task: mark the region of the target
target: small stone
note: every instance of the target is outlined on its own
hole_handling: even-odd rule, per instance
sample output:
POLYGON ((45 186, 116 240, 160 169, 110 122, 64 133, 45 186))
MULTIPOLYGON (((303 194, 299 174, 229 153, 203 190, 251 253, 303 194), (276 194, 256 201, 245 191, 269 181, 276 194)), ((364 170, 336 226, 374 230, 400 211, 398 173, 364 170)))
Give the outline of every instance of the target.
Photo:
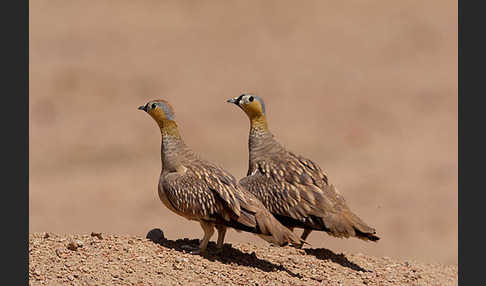
POLYGON ((164 235, 163 231, 160 229, 156 228, 151 230, 147 233, 146 238, 154 242, 158 242, 161 240, 165 238, 164 235))
POLYGON ((103 239, 102 233, 100 232, 101 233, 96 232, 92 232, 91 235, 92 237, 96 237, 101 240, 103 239))
POLYGON ((50 237, 49 233, 47 232, 46 232, 43 237, 45 239, 50 237))
POLYGON ((67 244, 67 248, 70 250, 76 251, 78 247, 76 243, 74 242, 70 242, 67 244))
POLYGON ((72 240, 74 241, 70 241, 67 245, 68 250, 77 251, 77 249, 83 247, 84 244, 83 241, 79 240, 72 240))

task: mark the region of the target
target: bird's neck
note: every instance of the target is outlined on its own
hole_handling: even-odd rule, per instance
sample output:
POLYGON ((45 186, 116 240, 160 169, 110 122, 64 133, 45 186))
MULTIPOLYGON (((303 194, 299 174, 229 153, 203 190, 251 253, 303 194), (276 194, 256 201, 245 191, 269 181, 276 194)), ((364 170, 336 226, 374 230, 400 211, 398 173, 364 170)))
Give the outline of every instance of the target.
POLYGON ((253 130, 260 133, 268 132, 268 124, 265 115, 259 114, 261 115, 251 116, 250 119, 250 124, 251 130, 253 130))
POLYGON ((176 122, 168 120, 165 121, 160 123, 159 124, 162 138, 161 149, 162 171, 175 172, 185 169, 182 163, 184 156, 188 151, 187 147, 184 143, 180 135, 176 122))
POLYGON ((268 155, 280 151, 280 145, 275 139, 273 134, 269 131, 267 121, 264 115, 256 118, 250 118, 250 123, 249 146, 249 157, 250 163, 265 155, 268 155))

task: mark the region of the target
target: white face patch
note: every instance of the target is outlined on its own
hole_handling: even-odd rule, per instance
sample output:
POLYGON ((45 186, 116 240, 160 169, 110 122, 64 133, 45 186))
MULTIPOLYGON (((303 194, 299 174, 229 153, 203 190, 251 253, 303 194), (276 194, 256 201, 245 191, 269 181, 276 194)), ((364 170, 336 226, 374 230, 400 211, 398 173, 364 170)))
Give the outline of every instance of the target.
POLYGON ((256 98, 253 96, 255 95, 249 94, 248 94, 244 96, 243 99, 244 103, 247 104, 251 103, 249 99, 250 99, 250 97, 256 98))

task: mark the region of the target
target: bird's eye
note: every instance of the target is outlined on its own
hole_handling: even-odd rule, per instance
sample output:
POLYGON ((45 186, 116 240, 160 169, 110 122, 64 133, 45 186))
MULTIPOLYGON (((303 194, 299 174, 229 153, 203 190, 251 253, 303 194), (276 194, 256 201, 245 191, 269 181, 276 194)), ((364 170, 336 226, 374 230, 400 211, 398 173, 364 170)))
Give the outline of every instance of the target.
POLYGON ((251 102, 253 102, 254 98, 253 96, 250 96, 248 100, 251 102))
POLYGON ((152 107, 152 109, 156 107, 156 104, 154 102, 151 107, 152 107))

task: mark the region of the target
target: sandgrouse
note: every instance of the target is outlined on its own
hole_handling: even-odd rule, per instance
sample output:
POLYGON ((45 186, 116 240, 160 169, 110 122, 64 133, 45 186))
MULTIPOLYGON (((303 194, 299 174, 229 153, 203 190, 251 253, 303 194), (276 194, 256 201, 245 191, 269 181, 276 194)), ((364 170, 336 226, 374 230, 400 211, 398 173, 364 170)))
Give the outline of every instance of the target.
POLYGON ((257 197, 280 222, 292 230, 295 227, 304 229, 301 239, 305 240, 313 230, 325 231, 330 235, 343 238, 356 237, 364 240, 375 241, 379 240, 374 229, 366 224, 348 208, 344 198, 333 185, 329 184, 327 175, 317 164, 310 160, 286 150, 276 139, 268 128, 263 100, 257 96, 249 94, 243 94, 238 97, 229 99, 227 102, 233 103, 241 108, 249 118, 250 122, 249 145, 249 165, 247 176, 240 180, 240 184, 257 197))
POLYGON ((158 185, 158 193, 161 200, 167 208, 179 215, 191 220, 199 221, 204 232, 204 236, 199 246, 193 253, 205 253, 208 243, 214 232, 214 226, 218 231, 217 251, 221 252, 227 227, 256 234, 267 241, 281 246, 289 244, 297 245, 303 242, 298 236, 279 223, 257 198, 240 185, 230 173, 210 162, 202 159, 184 143, 179 133, 173 109, 166 100, 154 100, 139 108, 151 116, 159 126, 162 137, 161 149, 162 169, 158 185))

